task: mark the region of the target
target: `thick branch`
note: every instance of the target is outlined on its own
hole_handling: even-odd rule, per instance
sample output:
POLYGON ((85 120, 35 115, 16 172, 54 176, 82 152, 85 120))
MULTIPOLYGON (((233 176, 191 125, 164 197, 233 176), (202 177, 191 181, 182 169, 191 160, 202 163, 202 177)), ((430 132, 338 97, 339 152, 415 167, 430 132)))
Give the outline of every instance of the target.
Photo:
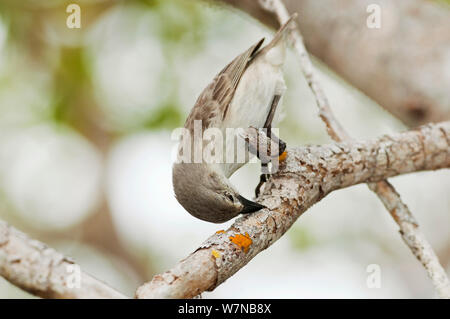
POLYGON ((115 298, 128 298, 89 275, 81 271, 78 265, 53 249, 38 241, 29 238, 21 232, 8 225, 6 222, 0 221, 0 275, 15 285, 26 291, 34 295, 46 298, 115 298))
MULTIPOLYGON (((413 126, 450 119, 450 96, 447 91, 450 86, 450 77, 446 66, 450 65, 450 13, 435 4, 420 0, 399 1, 381 0, 284 0, 288 11, 299 13, 298 22, 309 51, 321 60, 353 85, 358 88, 408 125, 413 126), (367 11, 368 6, 376 4, 381 7, 381 28, 369 28, 366 24, 367 19, 371 13, 367 11)), ((279 27, 276 18, 260 6, 258 0, 219 0, 236 7, 248 13, 264 23, 274 28, 279 27)))
POLYGON ((286 160, 278 173, 271 178, 261 198, 261 202, 270 208, 240 218, 226 231, 214 234, 194 252, 170 270, 153 278, 151 282, 145 284, 138 289, 136 294, 137 298, 188 298, 193 297, 207 290, 212 290, 244 266, 260 252, 268 247, 285 233, 303 212, 332 191, 360 183, 374 182, 397 175, 424 170, 431 170, 450 167, 450 121, 438 124, 426 126, 419 129, 400 134, 386 135, 378 139, 366 142, 334 144, 323 146, 313 146, 290 149, 286 160))

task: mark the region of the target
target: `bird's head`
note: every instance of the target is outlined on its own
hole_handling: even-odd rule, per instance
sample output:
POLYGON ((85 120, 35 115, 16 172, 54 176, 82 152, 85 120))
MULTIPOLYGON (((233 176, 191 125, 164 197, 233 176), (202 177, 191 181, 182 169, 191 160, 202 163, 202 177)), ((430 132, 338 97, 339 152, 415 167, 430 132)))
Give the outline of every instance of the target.
POLYGON ((241 214, 254 212, 266 207, 243 197, 235 190, 226 177, 218 172, 210 165, 191 163, 180 163, 173 166, 173 183, 175 195, 179 203, 193 216, 203 220, 215 223, 223 223, 241 214))

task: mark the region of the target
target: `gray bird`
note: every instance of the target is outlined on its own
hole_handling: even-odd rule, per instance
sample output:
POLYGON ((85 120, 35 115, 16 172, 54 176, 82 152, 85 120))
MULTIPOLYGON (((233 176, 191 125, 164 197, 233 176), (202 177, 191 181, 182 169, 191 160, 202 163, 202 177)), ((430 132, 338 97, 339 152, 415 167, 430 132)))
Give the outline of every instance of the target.
MULTIPOLYGON (((259 41, 237 57, 224 68, 204 90, 198 98, 185 123, 185 128, 189 131, 193 143, 196 138, 194 132, 195 120, 201 120, 202 131, 209 128, 219 128, 225 137, 227 128, 267 128, 269 138, 271 127, 279 102, 286 88, 282 73, 282 69, 285 59, 285 44, 283 39, 289 25, 297 15, 295 13, 278 31, 270 43, 266 46, 261 48, 264 38, 259 41)), ((266 207, 242 197, 230 182, 228 178, 248 160, 248 155, 242 164, 235 161, 229 163, 197 163, 192 160, 188 162, 178 162, 173 165, 173 184, 175 195, 179 203, 192 215, 200 219, 215 223, 221 223, 229 220, 240 214, 247 214, 266 207)), ((198 143, 205 147, 205 142, 198 143)), ((225 144, 231 142, 227 140, 225 144)))

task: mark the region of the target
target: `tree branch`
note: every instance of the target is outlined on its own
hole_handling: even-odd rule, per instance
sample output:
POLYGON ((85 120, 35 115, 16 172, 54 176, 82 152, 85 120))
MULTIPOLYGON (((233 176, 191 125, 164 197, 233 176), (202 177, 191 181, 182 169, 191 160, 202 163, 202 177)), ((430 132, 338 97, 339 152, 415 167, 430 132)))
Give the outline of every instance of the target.
MULTIPOLYGON (((260 199, 269 208, 240 218, 227 230, 216 233, 194 252, 166 273, 154 277, 152 281, 140 287, 135 294, 139 298, 159 297, 182 298, 193 297, 206 290, 212 290, 240 269, 259 253, 281 237, 305 211, 332 191, 360 183, 370 183, 369 187, 378 195, 399 225, 403 239, 426 268, 439 294, 444 297, 450 296, 449 282, 433 251, 419 230, 416 221, 393 187, 384 178, 424 170, 431 170, 450 167, 450 121, 426 126, 416 130, 396 135, 386 135, 375 140, 363 142, 352 141, 333 115, 326 97, 315 77, 313 69, 299 32, 295 31, 292 37, 305 76, 316 98, 321 117, 327 125, 327 131, 334 140, 347 142, 336 144, 289 149, 286 161, 282 163, 280 171, 268 182, 260 199)), ((0 220, 0 275, 19 287, 41 297, 58 298, 127 298, 88 274, 80 272, 80 287, 71 287, 73 283, 71 277, 77 273, 72 270, 79 266, 54 250, 20 232, 0 220)), ((447 104, 437 100, 438 108, 433 111, 430 97, 412 85, 394 77, 386 82, 395 93, 397 83, 413 92, 414 101, 407 101, 407 112, 403 111, 405 101, 397 96, 389 96, 394 114, 398 113, 406 123, 410 120, 406 114, 421 114, 420 122, 448 117, 447 104)), ((257 1, 233 1, 221 0, 251 11, 258 7, 256 14, 275 23, 273 17, 261 8, 257 1)), ((282 21, 288 16, 284 7, 270 8, 277 13, 278 18, 282 21)), ((302 5, 297 1, 287 1, 289 6, 302 5)), ((303 4, 314 7, 312 0, 304 0, 303 4)), ((369 93, 378 92, 379 88, 369 87, 369 93)), ((408 72, 400 79, 407 80, 412 77, 408 72)))
POLYGON ((89 275, 81 271, 78 265, 53 249, 38 241, 31 239, 21 232, 8 225, 5 221, 0 221, 0 275, 18 287, 34 295, 45 298, 75 298, 79 299, 106 298, 111 298, 118 299, 127 297, 118 292, 89 275))
MULTIPOLYGON (((419 229, 419 226, 409 209, 402 201, 399 194, 391 184, 385 179, 376 183, 371 183, 367 186, 377 195, 400 228, 400 232, 404 241, 416 257, 422 264, 426 270, 438 294, 442 298, 450 298, 450 283, 445 271, 440 264, 438 259, 431 246, 419 229)), ((351 141, 352 139, 343 128, 335 117, 332 111, 327 98, 316 76, 313 65, 303 42, 303 38, 298 28, 290 30, 290 39, 297 55, 302 71, 313 94, 320 112, 320 117, 326 125, 328 134, 337 142, 344 141, 351 141)), ((281 0, 259 0, 260 5, 268 11, 273 13, 277 18, 280 25, 286 23, 290 15, 281 0)))
POLYGON ((259 253, 281 237, 305 211, 332 191, 360 183, 374 182, 398 175, 425 170, 431 170, 450 167, 450 121, 426 126, 405 133, 383 136, 377 139, 365 142, 350 142, 320 146, 312 146, 289 149, 287 158, 280 167, 280 171, 272 177, 264 189, 260 201, 269 208, 237 219, 233 225, 225 231, 214 234, 208 239, 194 252, 165 273, 153 277, 152 281, 141 286, 136 293, 137 298, 191 298, 206 290, 211 291, 244 266, 259 253))

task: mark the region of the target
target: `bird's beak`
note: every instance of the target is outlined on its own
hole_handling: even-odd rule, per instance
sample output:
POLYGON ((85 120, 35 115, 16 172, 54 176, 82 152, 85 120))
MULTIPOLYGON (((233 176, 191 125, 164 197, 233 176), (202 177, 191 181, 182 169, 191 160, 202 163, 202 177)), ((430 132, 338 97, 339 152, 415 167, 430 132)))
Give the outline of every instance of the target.
POLYGON ((244 207, 240 213, 242 214, 246 214, 250 213, 255 212, 261 209, 266 208, 265 206, 255 202, 249 200, 239 195, 238 198, 244 207))

